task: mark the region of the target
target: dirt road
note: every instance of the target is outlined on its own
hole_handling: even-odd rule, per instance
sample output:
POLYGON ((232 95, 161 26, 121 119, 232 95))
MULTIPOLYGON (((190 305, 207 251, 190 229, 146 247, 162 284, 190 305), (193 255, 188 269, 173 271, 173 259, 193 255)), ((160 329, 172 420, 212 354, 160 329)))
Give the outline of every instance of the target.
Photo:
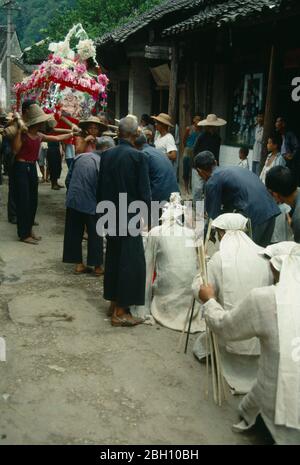
POLYGON ((73 268, 61 263, 64 222, 64 207, 65 191, 52 191, 48 185, 40 185, 39 207, 37 218, 40 224, 36 231, 44 237, 38 246, 24 245, 17 240, 16 227, 7 223, 5 202, 7 189, 6 185, 0 187, 1 196, 0 219, 0 337, 5 338, 7 349, 7 362, 0 362, 0 444, 263 444, 267 441, 262 431, 241 436, 231 432, 231 426, 237 419, 236 409, 239 399, 231 397, 228 402, 220 408, 214 405, 212 399, 205 400, 205 366, 198 363, 191 353, 193 337, 187 355, 177 353, 178 333, 158 326, 142 326, 134 328, 112 328, 106 316, 107 303, 102 299, 102 279, 87 275, 78 277, 72 273, 73 268))

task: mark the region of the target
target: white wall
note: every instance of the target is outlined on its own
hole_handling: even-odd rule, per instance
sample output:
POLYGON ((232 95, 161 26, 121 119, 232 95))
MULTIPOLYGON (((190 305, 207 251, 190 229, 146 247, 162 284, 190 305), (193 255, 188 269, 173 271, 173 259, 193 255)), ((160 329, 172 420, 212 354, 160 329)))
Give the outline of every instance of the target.
POLYGON ((150 74, 149 68, 146 64, 144 59, 140 58, 132 58, 131 63, 129 75, 129 98, 128 105, 129 113, 136 115, 139 119, 142 114, 146 113, 150 114, 151 108, 151 101, 152 93, 151 95, 150 74))
MULTIPOLYGON (((220 166, 227 166, 238 165, 239 161, 239 148, 225 145, 221 145, 220 156, 220 166)), ((252 158, 253 150, 249 150, 249 153, 248 158, 250 169, 252 165, 252 158)))

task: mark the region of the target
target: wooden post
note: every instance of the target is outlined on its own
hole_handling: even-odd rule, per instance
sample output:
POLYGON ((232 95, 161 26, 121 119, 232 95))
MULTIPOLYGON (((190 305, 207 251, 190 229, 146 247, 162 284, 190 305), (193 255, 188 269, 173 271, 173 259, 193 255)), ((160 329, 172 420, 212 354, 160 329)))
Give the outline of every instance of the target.
POLYGON ((206 114, 209 114, 215 112, 213 108, 213 103, 214 85, 215 75, 216 53, 216 43, 218 31, 217 31, 211 36, 211 43, 209 63, 208 62, 207 73, 206 93, 205 110, 206 114))
POLYGON ((183 171, 183 166, 182 159, 184 151, 183 141, 183 137, 185 130, 186 126, 188 125, 186 119, 186 108, 188 100, 187 99, 186 84, 183 85, 179 87, 179 105, 178 118, 177 122, 179 126, 180 130, 180 136, 179 159, 179 179, 182 179, 183 171))
POLYGON ((163 90, 161 87, 159 90, 160 96, 159 111, 160 113, 163 112, 163 90))
POLYGON ((265 109, 264 130, 263 145, 261 163, 261 167, 263 167, 265 163, 267 155, 267 142, 270 135, 275 129, 275 122, 277 106, 277 96, 278 84, 276 79, 278 58, 278 51, 277 47, 273 44, 271 48, 269 69, 268 84, 265 109))
POLYGON ((171 117, 172 120, 174 124, 176 123, 177 111, 177 95, 178 73, 178 51, 177 49, 174 45, 171 50, 172 50, 171 55, 171 64, 170 77, 169 94, 169 98, 168 113, 171 117))

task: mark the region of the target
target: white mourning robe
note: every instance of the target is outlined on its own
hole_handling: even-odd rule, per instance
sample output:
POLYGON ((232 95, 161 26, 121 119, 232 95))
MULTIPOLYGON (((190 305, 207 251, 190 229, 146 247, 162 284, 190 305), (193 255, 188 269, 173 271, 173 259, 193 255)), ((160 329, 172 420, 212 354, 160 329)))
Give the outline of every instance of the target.
MULTIPOLYGON (((150 314, 157 322, 166 327, 175 330, 181 331, 185 328, 186 317, 193 300, 193 294, 191 288, 191 284, 196 273, 198 264, 193 230, 180 225, 175 222, 174 224, 155 227, 149 233, 145 249, 146 267, 146 280, 145 303, 145 307, 138 307, 132 312, 134 316, 148 318, 150 314), (154 271, 157 274, 153 283, 154 271)), ((201 316, 200 306, 196 301, 194 311, 194 315, 191 328, 192 333, 204 331, 205 327, 205 323, 201 316)))
MULTIPOLYGON (((250 255, 240 255, 235 265, 235 270, 227 269, 225 275, 223 272, 225 263, 222 263, 222 256, 220 251, 215 253, 208 263, 207 267, 208 273, 208 282, 213 285, 216 294, 217 300, 226 311, 231 311, 234 305, 240 301, 254 288, 267 286, 273 283, 273 278, 268 261, 262 256, 257 255, 258 250, 264 250, 255 245, 255 249, 249 248, 250 255), (233 275, 234 270, 240 278, 239 283, 230 282, 230 279, 233 275)), ((234 394, 245 394, 250 390, 255 380, 258 367, 258 360, 260 353, 259 341, 255 338, 238 342, 229 340, 225 341, 219 336, 219 342, 224 376, 234 394)), ((205 334, 201 334, 197 339, 194 346, 194 354, 200 360, 206 356, 206 338, 205 334)), ((199 302, 199 290, 203 280, 199 273, 195 278, 192 285, 194 296, 199 302)))
MULTIPOLYGON (((300 444, 300 430, 277 425, 275 423, 276 400, 277 392, 279 360, 280 348, 275 290, 276 285, 252 290, 249 295, 230 312, 226 312, 213 298, 204 305, 206 321, 215 334, 220 335, 227 340, 238 341, 255 337, 259 337, 261 349, 257 379, 251 390, 243 399, 239 407, 239 412, 251 428, 260 413, 276 444, 284 445, 300 444)), ((300 408, 300 394, 298 400, 298 412, 300 408)))

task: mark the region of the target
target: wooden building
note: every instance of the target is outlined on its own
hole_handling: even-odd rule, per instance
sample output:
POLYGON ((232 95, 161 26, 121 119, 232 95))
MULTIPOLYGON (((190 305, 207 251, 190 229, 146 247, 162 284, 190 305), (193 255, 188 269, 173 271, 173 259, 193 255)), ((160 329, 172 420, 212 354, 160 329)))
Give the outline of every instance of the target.
POLYGON ((300 84, 300 39, 297 28, 300 17, 300 2, 296 0, 197 0, 193 1, 174 0, 167 1, 120 28, 97 40, 98 59, 107 69, 112 82, 109 105, 116 117, 124 116, 129 112, 139 116, 143 113, 152 114, 167 110, 183 131, 190 122, 193 115, 201 112, 207 114, 212 112, 226 119, 229 123, 221 131, 223 143, 221 157, 223 163, 234 164, 238 159, 238 147, 243 144, 253 145, 255 117, 259 109, 266 109, 265 132, 266 137, 273 129, 276 116, 283 115, 288 119, 290 127, 300 135, 300 94, 297 90, 300 84))
MULTIPOLYGON (((11 81, 12 87, 18 82, 28 75, 28 68, 20 59, 22 55, 22 52, 19 40, 16 32, 13 32, 11 42, 11 59, 10 63, 11 73, 11 81)), ((8 110, 7 105, 7 33, 5 27, 1 27, 0 30, 0 109, 4 110, 4 108, 8 110)))
POLYGON ((109 106, 118 118, 132 112, 139 116, 143 113, 156 113, 168 109, 170 74, 171 46, 172 40, 162 38, 161 34, 164 29, 174 24, 175 21, 180 21, 188 18, 192 14, 196 14, 198 5, 203 4, 203 0, 194 1, 182 0, 169 0, 145 13, 121 27, 107 34, 96 40, 97 50, 97 58, 107 71, 111 80, 111 86, 109 96, 109 106))
POLYGON ((300 103, 293 100, 293 91, 296 85, 296 79, 300 74, 300 38, 296 28, 300 18, 300 2, 292 0, 254 0, 247 2, 239 0, 220 1, 206 0, 197 14, 164 30, 161 35, 168 40, 173 39, 180 58, 178 66, 179 99, 178 112, 183 114, 180 119, 183 123, 189 121, 192 115, 201 111, 206 114, 214 112, 229 121, 222 131, 222 138, 224 145, 222 149, 222 162, 230 164, 238 160, 238 147, 245 144, 251 146, 253 143, 255 118, 259 110, 265 110, 265 138, 273 131, 276 117, 282 115, 288 119, 290 127, 300 136, 300 103))

